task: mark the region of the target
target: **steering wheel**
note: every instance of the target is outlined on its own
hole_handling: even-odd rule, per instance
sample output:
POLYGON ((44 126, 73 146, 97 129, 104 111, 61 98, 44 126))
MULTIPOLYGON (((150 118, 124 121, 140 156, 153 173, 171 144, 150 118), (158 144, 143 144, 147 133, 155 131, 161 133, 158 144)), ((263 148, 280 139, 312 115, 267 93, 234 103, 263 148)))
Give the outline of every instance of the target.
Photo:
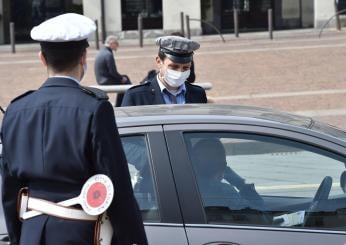
POLYGON ((309 207, 306 211, 306 216, 305 214, 304 222, 302 225, 303 227, 312 225, 313 216, 313 213, 318 209, 322 201, 327 201, 332 187, 332 177, 328 176, 326 176, 322 181, 309 207))

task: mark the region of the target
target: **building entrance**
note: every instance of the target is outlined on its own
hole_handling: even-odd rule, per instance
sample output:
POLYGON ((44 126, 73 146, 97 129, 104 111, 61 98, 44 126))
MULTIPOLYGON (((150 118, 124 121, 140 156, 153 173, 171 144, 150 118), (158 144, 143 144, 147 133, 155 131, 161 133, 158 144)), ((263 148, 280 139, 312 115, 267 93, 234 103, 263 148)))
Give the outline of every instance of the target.
POLYGON ((221 27, 224 32, 228 32, 233 31, 234 27, 234 9, 237 9, 238 13, 239 21, 239 28, 245 31, 257 30, 266 28, 268 23, 267 10, 273 7, 272 0, 237 0, 233 1, 225 0, 221 0, 221 27))
MULTIPOLYGON (((72 12, 82 14, 83 10, 82 4, 83 0, 33 0, 29 1, 17 0, 4 0, 3 4, 4 10, 4 26, 8 27, 10 22, 15 22, 15 34, 16 42, 26 42, 31 41, 30 36, 30 30, 35 26, 47 19, 54 17, 63 13, 72 12)), ((9 43, 9 37, 8 28, 5 28, 5 42, 9 43)))
POLYGON ((122 14, 122 30, 138 30, 138 15, 141 14, 143 18, 143 29, 162 29, 163 25, 162 10, 162 0, 121 0, 122 14))
MULTIPOLYGON (((241 32, 256 31, 263 31, 268 29, 268 9, 273 9, 273 16, 274 28, 277 30, 283 29, 304 28, 313 27, 314 15, 314 0, 201 0, 202 14, 202 19, 206 20, 214 25, 224 33, 230 33, 234 32, 234 8, 238 11, 239 28, 241 32)), ((203 34, 213 34, 216 32, 206 24, 202 24, 202 28, 203 34)))

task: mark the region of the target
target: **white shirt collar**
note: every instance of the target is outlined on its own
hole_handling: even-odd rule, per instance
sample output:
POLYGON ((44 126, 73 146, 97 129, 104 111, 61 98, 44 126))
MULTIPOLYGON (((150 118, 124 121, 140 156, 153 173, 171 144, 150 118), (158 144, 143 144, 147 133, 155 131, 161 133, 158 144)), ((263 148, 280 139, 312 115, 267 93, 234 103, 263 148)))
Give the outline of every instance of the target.
POLYGON ((58 75, 54 75, 56 76, 50 76, 50 78, 54 78, 52 77, 57 78, 63 78, 70 79, 74 81, 79 85, 80 83, 80 81, 74 77, 70 76, 58 75))

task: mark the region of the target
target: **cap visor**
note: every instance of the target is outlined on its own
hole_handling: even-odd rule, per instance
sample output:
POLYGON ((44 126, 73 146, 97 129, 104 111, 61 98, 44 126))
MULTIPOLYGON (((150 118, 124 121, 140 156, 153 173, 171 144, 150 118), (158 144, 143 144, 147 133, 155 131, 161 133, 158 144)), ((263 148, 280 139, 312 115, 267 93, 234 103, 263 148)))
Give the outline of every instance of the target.
POLYGON ((190 63, 192 60, 192 56, 184 57, 174 56, 170 54, 165 53, 166 57, 168 58, 175 63, 183 64, 190 63))

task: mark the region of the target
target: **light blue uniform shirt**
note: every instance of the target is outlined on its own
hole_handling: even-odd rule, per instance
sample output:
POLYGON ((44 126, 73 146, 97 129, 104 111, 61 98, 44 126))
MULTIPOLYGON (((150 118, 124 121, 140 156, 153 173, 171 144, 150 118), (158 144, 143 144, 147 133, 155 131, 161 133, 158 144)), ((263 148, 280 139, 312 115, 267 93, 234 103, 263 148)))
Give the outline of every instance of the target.
POLYGON ((177 91, 173 93, 173 92, 168 90, 163 84, 160 80, 158 75, 157 74, 157 79, 161 92, 165 102, 165 104, 184 104, 186 103, 185 99, 186 89, 185 83, 179 87, 177 91))

